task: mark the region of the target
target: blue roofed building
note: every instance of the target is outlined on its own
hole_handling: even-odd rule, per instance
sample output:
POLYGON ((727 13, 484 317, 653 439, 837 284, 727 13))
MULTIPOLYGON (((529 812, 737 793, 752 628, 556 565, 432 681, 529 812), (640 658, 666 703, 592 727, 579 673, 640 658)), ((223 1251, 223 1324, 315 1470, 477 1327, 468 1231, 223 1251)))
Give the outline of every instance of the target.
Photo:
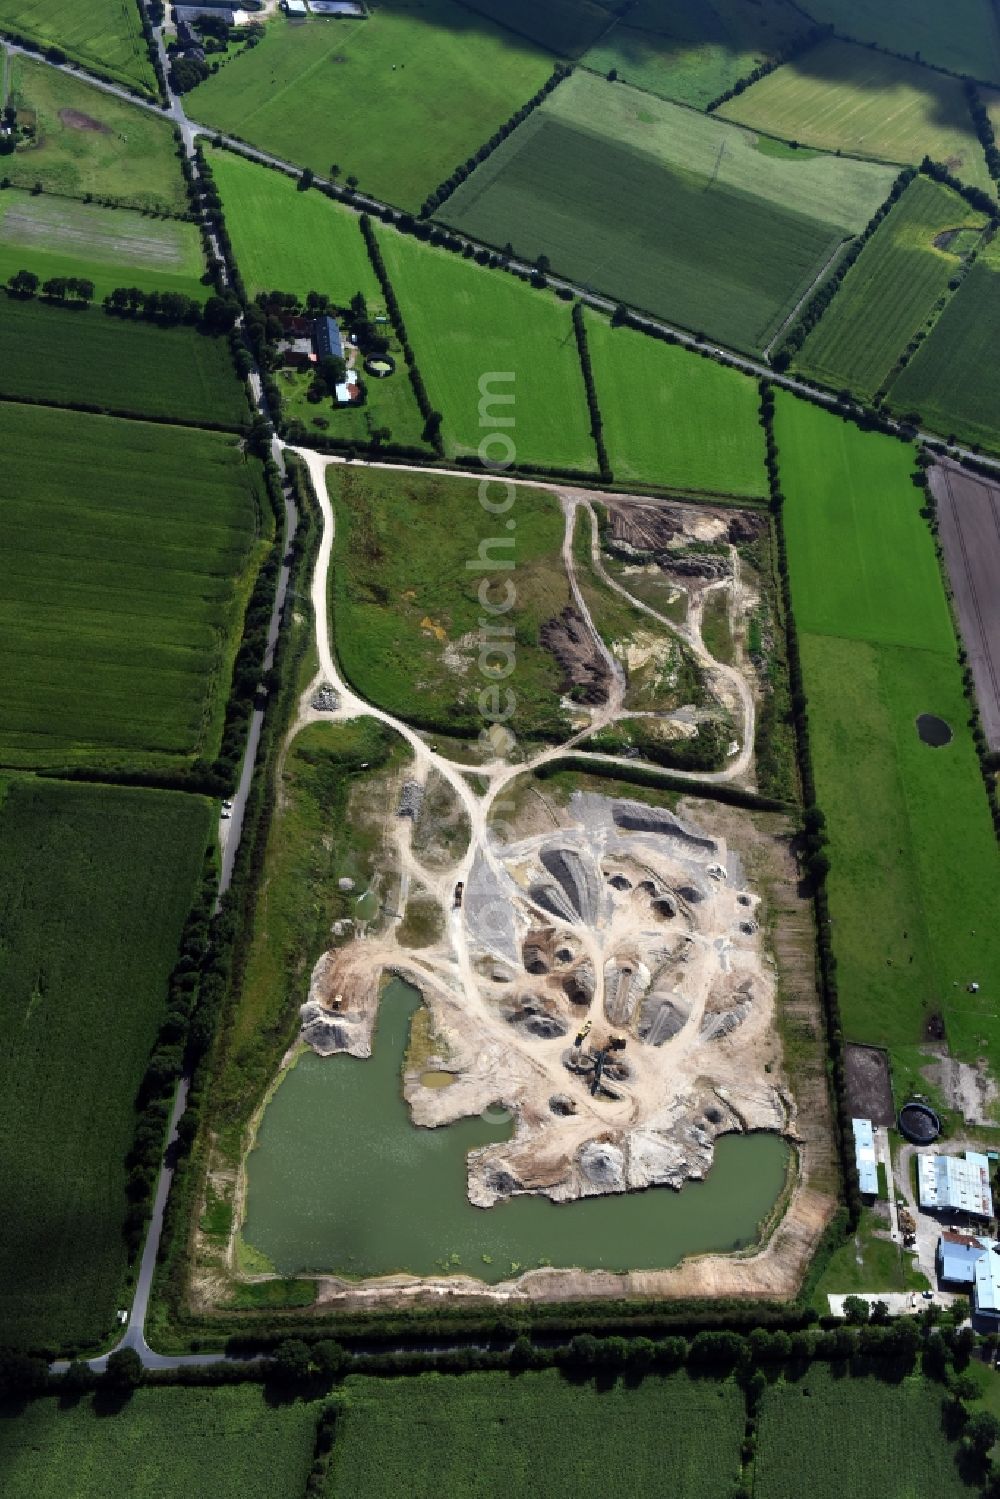
POLYGON ((331 357, 344 358, 344 350, 341 332, 335 319, 327 314, 315 319, 313 326, 313 337, 317 356, 320 360, 331 357))
POLYGON ((855 1158, 860 1191, 864 1195, 877 1196, 879 1189, 877 1165, 873 1127, 871 1121, 857 1118, 852 1120, 855 1144, 855 1158))
POLYGON ((1000 1321, 1000 1256, 995 1249, 991 1248, 980 1255, 975 1267, 975 1276, 972 1289, 972 1302, 975 1312, 981 1316, 1000 1321))
POLYGON ((991 1247, 990 1240, 974 1235, 946 1232, 939 1239, 936 1254, 936 1267, 940 1281, 955 1285, 970 1286, 975 1283, 977 1263, 991 1247))

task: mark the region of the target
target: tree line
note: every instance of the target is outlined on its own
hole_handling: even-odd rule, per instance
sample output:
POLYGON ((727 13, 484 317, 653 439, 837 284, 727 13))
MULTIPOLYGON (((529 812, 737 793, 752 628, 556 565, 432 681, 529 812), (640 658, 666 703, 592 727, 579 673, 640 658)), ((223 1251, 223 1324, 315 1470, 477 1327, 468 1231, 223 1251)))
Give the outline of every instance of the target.
POLYGON ((384 297, 387 313, 404 356, 415 397, 424 421, 423 437, 434 449, 438 456, 443 456, 444 446, 441 430, 443 415, 432 406, 408 336, 400 307, 390 280, 370 217, 362 213, 359 223, 370 261, 384 297))
POLYGON ((611 484, 614 477, 603 433, 603 420, 599 405, 589 349, 583 304, 576 300, 572 310, 572 321, 585 388, 592 434, 597 454, 600 479, 607 484, 611 484))
POLYGON ((753 85, 780 67, 799 57, 833 35, 835 30, 832 24, 813 26, 805 32, 794 38, 782 49, 776 52, 764 62, 756 66, 745 76, 740 78, 730 87, 722 92, 705 106, 705 113, 710 114, 720 108, 723 104, 740 95, 753 85))
POLYGON ((475 170, 482 163, 500 146, 572 71, 572 67, 566 64, 558 64, 544 85, 501 126, 484 144, 433 191, 426 198, 420 209, 420 218, 429 218, 475 170))

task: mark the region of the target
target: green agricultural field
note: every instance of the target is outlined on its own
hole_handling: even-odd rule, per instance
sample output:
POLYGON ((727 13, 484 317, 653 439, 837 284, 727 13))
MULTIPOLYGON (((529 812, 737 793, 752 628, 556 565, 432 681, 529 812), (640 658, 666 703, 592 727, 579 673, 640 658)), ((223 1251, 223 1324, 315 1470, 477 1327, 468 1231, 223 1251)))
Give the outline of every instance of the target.
POLYGON ((328 1490, 329 1499, 347 1495, 373 1499, 391 1491, 415 1499, 482 1499, 499 1494, 515 1499, 544 1494, 547 1499, 568 1499, 613 1474, 626 1475, 629 1495, 642 1499, 671 1494, 690 1499, 717 1499, 732 1492, 740 1467, 739 1450, 744 1428, 744 1400, 736 1383, 692 1380, 686 1374, 647 1377, 640 1382, 573 1383, 552 1370, 518 1374, 471 1373, 457 1378, 432 1374, 380 1382, 349 1378, 345 1384, 346 1412, 339 1421, 328 1490))
POLYGON ((84 404, 108 411, 140 416, 169 418, 192 424, 217 424, 234 428, 247 425, 250 414, 242 382, 237 379, 227 338, 203 335, 188 327, 168 328, 112 317, 98 309, 76 311, 6 296, 0 318, 0 398, 39 401, 65 405, 84 404))
POLYGON ((137 0, 90 0, 83 6, 76 0, 48 0, 41 6, 34 0, 0 0, 0 29, 38 43, 43 47, 56 47, 70 59, 97 73, 153 98, 158 98, 159 89, 142 31, 137 0))
POLYGON ((509 30, 536 43, 559 56, 574 59, 578 58, 614 20, 615 0, 468 0, 468 9, 495 20, 509 30))
POLYGON ((225 219, 239 270, 251 297, 262 291, 283 290, 304 298, 311 289, 328 295, 337 305, 345 305, 360 290, 372 308, 381 305, 381 293, 360 232, 357 215, 315 191, 299 191, 292 179, 223 149, 208 151, 208 160, 222 199, 225 219))
POLYGON ((6 495, 0 624, 8 650, 0 725, 0 764, 22 767, 180 767, 199 757, 210 759, 217 753, 245 602, 274 525, 258 462, 245 458, 233 436, 34 407, 0 404, 0 426, 6 495))
POLYGON ((995 451, 1000 447, 1000 376, 995 355, 995 331, 1000 314, 1000 255, 995 242, 978 260, 923 345, 889 390, 892 407, 902 412, 918 412, 928 427, 944 435, 953 434, 969 444, 980 444, 995 451))
POLYGON ((829 157, 762 151, 753 135, 623 86, 577 71, 442 205, 441 217, 458 228, 499 247, 509 240, 522 257, 549 256, 553 269, 639 307, 749 351, 764 348, 844 240, 861 229, 891 187, 892 169, 829 157))
POLYGON ((801 1499, 805 1493, 816 1499, 837 1499, 848 1494, 854 1499, 905 1499, 933 1495, 943 1499, 966 1499, 973 1492, 960 1469, 961 1447, 945 1435, 942 1416, 943 1386, 917 1375, 896 1381, 861 1375, 838 1375, 827 1364, 816 1362, 800 1377, 779 1379, 766 1390, 760 1408, 753 1488, 754 1499, 801 1499))
POLYGON ((908 343, 928 321, 939 298, 947 296, 949 282, 962 268, 962 259, 953 249, 952 231, 984 226, 983 216, 974 214, 957 193, 921 175, 913 180, 851 268, 825 315, 806 341, 796 361, 796 367, 834 387, 846 387, 869 399, 885 384, 908 343))
POLYGON ((745 497, 763 497, 766 492, 763 431, 760 426, 757 384, 750 378, 677 346, 668 345, 627 328, 613 328, 607 319, 587 313, 588 342, 604 429, 604 437, 616 482, 653 485, 745 497))
POLYGON ((621 80, 654 94, 703 108, 760 64, 771 59, 811 25, 801 10, 787 0, 771 0, 766 7, 752 0, 684 0, 664 7, 660 0, 638 0, 585 55, 583 65, 603 75, 614 69, 621 80))
POLYGON ((890 1047, 898 1086, 920 1081, 906 1075, 931 1014, 942 1014, 953 1053, 969 1062, 985 1054, 1000 1073, 1000 1029, 994 1020, 1000 992, 1000 931, 991 913, 1000 860, 972 741, 953 628, 930 532, 919 513, 920 493, 910 482, 913 449, 881 434, 867 434, 823 411, 779 393, 776 417, 792 595, 803 663, 818 800, 828 819, 831 868, 828 883, 844 1030, 848 1038, 890 1047), (937 749, 920 742, 914 723, 923 712, 941 716, 953 729, 952 743, 937 749), (981 984, 977 996, 966 991, 972 980, 981 984))
POLYGON ((189 201, 170 122, 53 68, 19 55, 10 58, 9 101, 18 111, 19 123, 29 122, 34 130, 30 141, 2 159, 2 172, 16 186, 30 188, 40 181, 48 191, 76 197, 92 194, 100 198, 113 198, 132 207, 186 213, 189 201))
MULTIPOLYGON (((537 642, 540 627, 569 604, 569 586, 560 562, 564 525, 557 500, 547 493, 520 487, 506 520, 490 514, 481 504, 478 481, 331 466, 327 475, 337 521, 331 577, 333 633, 344 676, 367 700, 403 718, 461 734, 477 734, 485 722, 478 697, 498 683, 497 673, 514 661, 514 671, 498 680, 516 697, 516 710, 507 725, 519 736, 552 734, 566 729, 558 706, 562 675, 553 657, 537 642), (515 629, 515 639, 509 650, 480 652, 481 580, 490 580, 487 595, 492 602, 507 597, 504 581, 512 578, 517 598, 505 621, 515 629), (516 536, 506 528, 510 519, 516 520, 516 536)), ((509 702, 500 692, 500 709, 509 702)))
MULTIPOLYGON (((0 1204, 5 1229, 0 1238, 0 1320, 7 1345, 63 1348, 91 1345, 112 1333, 126 1257, 121 1228, 126 1209, 124 1157, 134 1132, 133 1100, 163 1013, 168 977, 198 878, 212 820, 212 806, 201 798, 171 793, 14 778, 0 781, 0 930, 0 1012, 5 1040, 0 1067, 0 1204)), ((12 1492, 6 1455, 0 1457, 5 1497, 12 1492)))
MULTIPOLYGON (((549 293, 536 291, 510 275, 487 269, 392 230, 379 229, 379 241, 390 280, 402 310, 408 336, 432 406, 443 413, 443 432, 448 455, 460 461, 476 453, 487 428, 508 427, 517 463, 595 472, 597 466, 584 385, 569 306, 549 293), (497 420, 483 422, 481 399, 491 393, 496 403, 490 408, 497 420)), ((490 459, 505 462, 510 454, 493 447, 490 459)))
POLYGON ((995 8, 990 0, 953 0, 945 7, 936 0, 880 0, 874 5, 868 0, 809 0, 808 10, 818 23, 834 25, 839 34, 863 42, 871 42, 889 51, 911 55, 925 63, 982 80, 1000 82, 1000 35, 995 8))
POLYGON ((788 140, 828 150, 842 150, 858 156, 899 163, 919 163, 925 155, 944 164, 962 181, 987 191, 993 190, 983 151, 975 135, 960 81, 876 51, 832 40, 765 77, 719 110, 723 117, 788 140))
POLYGON ((289 25, 280 17, 268 28, 263 42, 233 61, 193 91, 187 104, 192 117, 326 177, 333 163, 359 178, 362 189, 412 211, 544 84, 552 69, 552 57, 449 0, 389 1, 363 20, 315 18, 301 25, 289 25))
POLYGON ((129 1495, 129 1499, 192 1499, 211 1494, 214 1499, 284 1499, 304 1493, 321 1405, 302 1401, 274 1404, 257 1385, 235 1387, 139 1389, 119 1413, 110 1413, 94 1396, 65 1406, 55 1399, 38 1400, 23 1408, 0 1411, 0 1469, 3 1473, 5 1499, 103 1499, 111 1491, 129 1495))
POLYGON ((202 282, 205 266, 198 228, 188 221, 153 219, 131 210, 110 208, 47 195, 35 195, 13 188, 0 192, 0 284, 22 268, 34 271, 42 280, 58 276, 80 276, 94 281, 98 300, 120 286, 135 286, 145 291, 172 291, 204 301, 209 292, 202 282))

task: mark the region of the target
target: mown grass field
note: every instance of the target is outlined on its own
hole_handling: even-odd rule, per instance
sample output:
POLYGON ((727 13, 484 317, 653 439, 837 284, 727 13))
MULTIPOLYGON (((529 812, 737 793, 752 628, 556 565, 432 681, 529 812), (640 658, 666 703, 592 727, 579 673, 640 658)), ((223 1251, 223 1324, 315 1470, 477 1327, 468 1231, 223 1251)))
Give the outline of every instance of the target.
POLYGON ((0 193, 0 284, 22 268, 34 271, 42 280, 57 276, 76 276, 93 280, 98 301, 118 286, 177 292, 203 301, 209 293, 201 279, 206 270, 197 226, 185 221, 154 219, 128 209, 115 209, 12 188, 0 193))
POLYGON ((833 1253, 813 1292, 810 1303, 819 1316, 830 1315, 829 1295, 911 1291, 931 1288, 925 1276, 913 1268, 913 1255, 886 1237, 876 1237, 876 1231, 882 1236, 888 1231, 885 1221, 869 1209, 864 1209, 857 1233, 848 1237, 833 1253))
POLYGON ((0 429, 7 494, 0 620, 8 651, 0 735, 0 764, 28 767, 94 766, 179 767, 197 757, 213 758, 218 746, 245 601, 273 523, 257 460, 246 460, 233 436, 49 409, 0 404, 0 429))
MULTIPOLYGON (((133 1099, 158 1029, 182 926, 195 891, 213 814, 205 799, 163 792, 12 778, 0 781, 0 930, 0 1004, 5 1042, 0 1061, 0 1205, 5 1227, 0 1239, 0 1320, 7 1345, 61 1348, 91 1344, 111 1334, 126 1257, 120 1229, 126 1211, 124 1158, 134 1130, 133 1099)), ((11 1494, 12 1474, 3 1457, 4 1495, 11 1494)))
POLYGON ((514 504, 503 518, 488 513, 479 502, 479 481, 330 467, 327 479, 337 521, 331 577, 332 632, 342 669, 350 683, 370 701, 408 720, 462 733, 477 733, 485 725, 479 695, 499 685, 501 711, 510 704, 503 689, 513 692, 517 707, 506 726, 519 736, 551 733, 565 727, 559 704, 561 674, 554 658, 538 644, 539 628, 569 603, 569 588, 560 559, 564 521, 554 496, 519 487, 514 504), (493 602, 506 600, 505 580, 512 580, 517 598, 502 621, 516 632, 508 650, 480 659, 479 622, 483 611, 477 595, 483 578, 489 580, 487 597, 493 602), (513 657, 514 671, 500 677, 486 675, 484 668, 503 673, 513 657), (516 533, 507 529, 508 520, 516 521, 516 533))
POLYGON ((962 267, 961 257, 934 242, 948 230, 983 226, 984 218, 971 210, 956 192, 921 175, 912 181, 855 262, 819 324, 808 337, 796 361, 797 368, 835 387, 846 387, 869 398, 886 383, 906 345, 927 322, 938 299, 948 294, 948 282, 962 267))
POLYGON ((560 56, 575 59, 606 29, 613 19, 614 0, 469 0, 468 8, 498 22, 511 31, 530 40, 560 56))
POLYGON ((809 12, 819 23, 834 25, 839 34, 922 59, 925 63, 976 78, 1000 82, 1000 29, 991 0, 951 0, 946 8, 931 0, 881 0, 874 6, 863 0, 810 0, 809 12))
POLYGON ((552 68, 552 57, 449 0, 421 0, 413 5, 391 0, 364 20, 318 18, 290 27, 280 17, 268 28, 262 44, 244 54, 193 91, 188 104, 191 117, 242 138, 278 156, 327 176, 332 163, 359 178, 362 189, 412 211, 543 85, 552 68))
POLYGON ((5 1499, 99 1499, 116 1490, 134 1499, 188 1499, 210 1493, 217 1499, 286 1499, 303 1494, 311 1463, 319 1405, 303 1401, 274 1405, 257 1385, 229 1388, 140 1388, 120 1414, 111 1414, 93 1397, 63 1407, 55 1398, 36 1401, 22 1409, 0 1410, 0 1449, 5 1499))
POLYGON ((918 411, 929 428, 944 435, 954 434, 962 441, 996 450, 1000 447, 1000 376, 995 355, 995 331, 1000 314, 1000 252, 995 241, 973 267, 920 349, 890 388, 890 403, 901 412, 918 411))
POLYGON ((141 27, 137 0, 91 0, 83 7, 78 0, 47 0, 43 7, 34 0, 0 0, 0 28, 48 47, 55 46, 70 59, 99 74, 154 98, 158 97, 158 87, 141 27))
MULTIPOLYGON (((486 430, 513 421, 509 432, 518 464, 597 471, 584 385, 569 305, 498 270, 492 271, 387 228, 377 230, 387 271, 401 308, 407 333, 432 406, 444 415, 442 430, 448 455, 460 460, 476 453, 486 430), (513 402, 491 408, 500 421, 482 421, 480 381, 485 378, 500 401, 513 395, 513 402)), ((507 454, 492 448, 491 461, 505 461, 507 454)))
POLYGON ((250 415, 243 384, 237 379, 227 339, 202 335, 189 327, 163 328, 144 322, 113 318, 95 307, 83 312, 55 307, 36 299, 28 301, 5 297, 0 318, 0 397, 43 401, 69 405, 80 402, 110 411, 149 417, 165 417, 193 424, 216 423, 237 428, 247 423, 250 415))
POLYGON ((953 1053, 970 1062, 984 1054, 1000 1072, 1000 1031, 994 1019, 1000 988, 1000 933, 991 911, 1000 861, 970 731, 954 634, 930 532, 919 514, 920 494, 910 483, 913 449, 878 434, 865 434, 823 411, 780 394, 775 414, 793 602, 800 640, 818 799, 828 819, 831 867, 828 883, 844 1030, 848 1038, 890 1047, 900 1088, 931 1014, 942 1013, 953 1053), (936 749, 920 742, 914 722, 921 713, 939 714, 954 730, 952 743, 936 749), (977 996, 966 991, 972 980, 981 984, 977 996))
POLYGON ((744 1401, 737 1384, 692 1380, 685 1374, 647 1378, 631 1387, 620 1380, 599 1389, 594 1381, 572 1384, 555 1371, 536 1371, 516 1376, 474 1373, 456 1378, 431 1374, 380 1382, 349 1378, 345 1385, 347 1411, 339 1421, 327 1492, 331 1499, 350 1494, 367 1499, 393 1491, 414 1499, 474 1499, 501 1494, 516 1499, 544 1493, 548 1499, 566 1499, 606 1483, 608 1474, 628 1474, 628 1493, 642 1499, 671 1493, 689 1499, 717 1499, 731 1492, 739 1472, 739 1449, 744 1427, 744 1401))
POLYGON ((761 1402, 753 1485, 754 1499, 801 1499, 805 1493, 817 1499, 837 1499, 848 1493, 856 1499, 905 1499, 934 1495, 946 1499, 965 1499, 973 1491, 961 1474, 961 1447, 945 1436, 942 1417, 943 1386, 919 1376, 909 1376, 896 1383, 870 1376, 838 1376, 824 1363, 813 1363, 801 1378, 784 1377, 768 1387, 761 1402))
POLYGON ((372 308, 381 307, 381 293, 360 232, 357 215, 315 191, 299 191, 292 179, 223 149, 208 149, 208 160, 223 203, 225 219, 239 269, 251 297, 262 291, 283 290, 304 297, 312 290, 329 295, 336 303, 345 305, 360 290, 372 308))
POLYGON ((583 65, 605 75, 614 68, 621 80, 660 96, 703 108, 760 64, 772 58, 810 26, 804 15, 786 0, 773 0, 765 7, 748 0, 684 0, 665 7, 657 0, 640 0, 591 47, 583 59, 583 65))
POLYGON ((759 396, 754 380, 677 346, 667 345, 627 328, 613 328, 607 319, 587 314, 588 343, 604 429, 604 437, 616 482, 646 484, 750 497, 764 497, 764 436, 758 420, 759 396))
POLYGON ((452 225, 499 247, 509 240, 525 259, 547 253, 555 271, 745 350, 762 350, 844 238, 861 228, 889 190, 892 169, 827 157, 762 151, 752 135, 630 88, 577 71, 443 205, 440 216, 452 225))
POLYGON ((8 100, 23 118, 26 111, 35 128, 32 145, 24 145, 2 159, 2 171, 16 186, 31 188, 40 180, 48 191, 81 197, 88 192, 102 198, 110 197, 135 207, 186 213, 188 199, 170 122, 71 76, 19 54, 9 58, 8 100))
POLYGON ((762 79, 718 111, 724 118, 803 144, 901 164, 920 162, 925 155, 948 166, 956 178, 987 191, 993 190, 983 151, 976 137, 959 80, 873 50, 831 40, 762 79))

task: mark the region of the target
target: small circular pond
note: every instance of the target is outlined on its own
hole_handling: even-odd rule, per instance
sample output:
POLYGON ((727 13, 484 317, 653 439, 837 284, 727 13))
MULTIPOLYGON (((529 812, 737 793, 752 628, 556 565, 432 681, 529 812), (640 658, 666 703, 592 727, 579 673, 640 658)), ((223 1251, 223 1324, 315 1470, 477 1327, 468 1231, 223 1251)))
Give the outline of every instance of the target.
POLYGON ((950 725, 940 717, 930 714, 921 714, 916 721, 916 726, 919 737, 922 742, 933 747, 942 747, 950 743, 954 736, 950 725))
POLYGON ((396 367, 394 359, 389 354, 367 357, 364 362, 364 368, 367 373, 375 378, 384 378, 393 373, 396 367))
POLYGON ((911 1142, 919 1144, 929 1144, 940 1135, 941 1125, 936 1112, 928 1105, 912 1099, 900 1110, 898 1121, 901 1133, 911 1142))

